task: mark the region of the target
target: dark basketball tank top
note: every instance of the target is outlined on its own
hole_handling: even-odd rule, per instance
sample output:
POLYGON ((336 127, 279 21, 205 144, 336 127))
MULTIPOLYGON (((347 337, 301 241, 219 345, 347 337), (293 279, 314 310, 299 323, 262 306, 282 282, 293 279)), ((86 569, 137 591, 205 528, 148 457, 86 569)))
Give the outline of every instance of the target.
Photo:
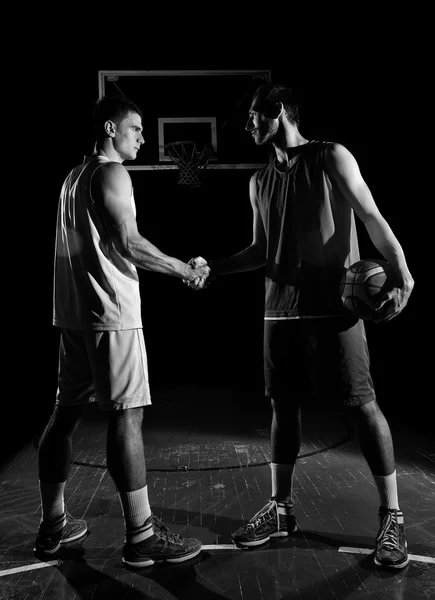
POLYGON ((265 319, 286 319, 310 317, 324 317, 347 314, 340 300, 339 283, 344 270, 359 258, 358 242, 353 209, 327 173, 323 155, 330 142, 311 141, 298 147, 291 165, 285 172, 276 169, 276 158, 258 171, 256 179, 258 205, 267 238, 267 257, 265 287, 265 319))

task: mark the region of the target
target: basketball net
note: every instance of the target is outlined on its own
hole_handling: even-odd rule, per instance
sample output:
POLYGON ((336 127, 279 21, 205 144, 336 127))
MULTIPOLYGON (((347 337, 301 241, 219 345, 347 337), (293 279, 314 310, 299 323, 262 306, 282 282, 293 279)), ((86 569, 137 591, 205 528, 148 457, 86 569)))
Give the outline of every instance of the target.
POLYGON ((201 186, 200 174, 205 170, 210 159, 213 154, 213 147, 208 145, 198 148, 194 141, 177 141, 165 144, 165 151, 179 170, 178 184, 193 188, 201 186))

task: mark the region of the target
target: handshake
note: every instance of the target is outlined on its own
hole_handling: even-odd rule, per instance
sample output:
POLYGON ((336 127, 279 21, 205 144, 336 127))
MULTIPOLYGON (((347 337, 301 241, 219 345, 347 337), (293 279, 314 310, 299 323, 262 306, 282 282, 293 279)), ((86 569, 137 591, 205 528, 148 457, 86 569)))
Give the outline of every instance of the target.
POLYGON ((196 290, 200 290, 205 288, 211 280, 210 277, 210 268, 206 260, 200 256, 198 256, 189 260, 188 264, 189 264, 192 269, 196 271, 196 277, 191 280, 183 279, 183 283, 184 283, 189 287, 196 290), (206 285, 206 280, 208 281, 206 285))

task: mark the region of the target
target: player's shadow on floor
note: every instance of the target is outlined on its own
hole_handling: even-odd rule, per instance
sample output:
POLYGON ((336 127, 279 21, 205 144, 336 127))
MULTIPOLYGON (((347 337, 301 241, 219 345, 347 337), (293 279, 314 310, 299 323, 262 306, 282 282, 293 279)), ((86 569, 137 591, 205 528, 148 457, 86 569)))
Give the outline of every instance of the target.
MULTIPOLYGON (((102 598, 109 600, 124 598, 131 600, 157 600, 162 592, 157 590, 150 594, 140 588, 137 577, 145 579, 145 587, 149 586, 151 580, 178 600, 227 600, 233 597, 231 589, 225 590, 219 586, 221 570, 241 557, 233 553, 221 554, 217 560, 210 554, 203 551, 197 558, 175 565, 155 565, 141 569, 125 569, 125 573, 133 570, 132 580, 125 582, 125 574, 120 576, 118 564, 114 563, 112 576, 108 565, 104 563, 104 573, 91 565, 83 559, 61 563, 56 569, 81 598, 102 598), (208 561, 214 562, 207 571, 201 573, 201 566, 208 561)), ((357 572, 354 565, 342 570, 323 583, 318 581, 294 592, 282 590, 285 600, 307 600, 315 596, 322 596, 323 590, 327 596, 333 589, 336 600, 345 600, 353 591, 358 589, 370 575, 371 570, 368 566, 372 558, 365 556, 358 560, 357 572), (346 581, 346 589, 343 591, 343 581, 346 581)), ((255 567, 256 571, 261 570, 262 589, 276 589, 277 575, 265 562, 265 567, 259 561, 255 567)), ((397 573, 382 572, 380 576, 383 580, 396 577, 397 573)), ((233 584, 236 588, 241 584, 237 580, 226 585, 230 588, 233 584)))
MULTIPOLYGON (((102 598, 109 600, 124 598, 131 600, 155 600, 163 596, 156 589, 155 593, 149 594, 139 588, 136 577, 142 577, 154 582, 179 600, 190 600, 194 599, 209 600, 227 600, 228 596, 204 586, 198 576, 195 566, 208 559, 208 554, 203 552, 199 556, 184 563, 169 565, 156 564, 150 567, 139 569, 131 569, 127 567, 120 567, 126 573, 131 570, 133 579, 132 583, 119 580, 119 565, 115 563, 114 568, 114 577, 106 572, 111 570, 104 564, 105 573, 93 567, 84 559, 80 559, 73 562, 63 562, 57 567, 58 571, 75 591, 80 598, 102 598)), ((208 584, 208 579, 204 577, 204 582, 208 584)))

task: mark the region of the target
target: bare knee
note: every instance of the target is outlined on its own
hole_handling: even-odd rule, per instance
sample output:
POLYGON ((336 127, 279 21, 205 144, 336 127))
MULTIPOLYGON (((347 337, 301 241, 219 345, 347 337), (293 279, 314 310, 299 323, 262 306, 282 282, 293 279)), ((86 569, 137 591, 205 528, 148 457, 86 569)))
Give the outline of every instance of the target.
POLYGON ((375 414, 380 411, 379 405, 378 404, 376 400, 375 400, 368 402, 358 407, 356 407, 356 411, 362 414, 375 414))
POLYGON ((134 408, 109 412, 109 427, 113 427, 120 431, 129 432, 141 431, 143 419, 143 407, 134 408))
POLYGON ((360 421, 365 422, 374 422, 386 419, 385 418, 376 400, 372 401, 357 407, 352 408, 351 410, 360 421))
POLYGON ((52 429, 67 435, 72 435, 80 421, 82 416, 82 406, 61 406, 57 405, 54 410, 48 424, 47 429, 52 429))
POLYGON ((293 400, 295 399, 287 398, 274 397, 276 398, 271 398, 271 405, 274 419, 286 420, 297 419, 300 417, 300 402, 293 400))

